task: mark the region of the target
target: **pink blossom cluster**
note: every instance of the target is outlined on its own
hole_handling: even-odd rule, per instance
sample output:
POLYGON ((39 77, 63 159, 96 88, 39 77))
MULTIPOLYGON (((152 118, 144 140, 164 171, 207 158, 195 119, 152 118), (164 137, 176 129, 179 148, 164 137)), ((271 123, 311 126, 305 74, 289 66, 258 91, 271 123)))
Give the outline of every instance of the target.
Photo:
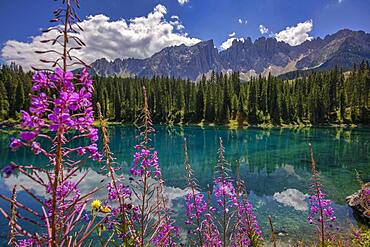
POLYGON ((17 246, 20 247, 33 247, 35 243, 35 241, 31 238, 27 239, 25 239, 18 241, 17 246))
POLYGON ((310 224, 327 223, 330 227, 334 227, 332 223, 336 221, 336 218, 335 213, 331 205, 332 204, 331 200, 327 199, 325 199, 325 194, 320 191, 322 190, 318 189, 319 191, 318 193, 314 195, 310 195, 309 200, 309 204, 310 206, 309 211, 309 215, 307 219, 310 224), (320 211, 322 211, 322 217, 320 212, 320 211))
POLYGON ((218 247, 222 246, 221 234, 215 223, 215 218, 214 220, 213 216, 216 212, 215 208, 210 207, 210 210, 204 216, 204 218, 202 222, 202 235, 204 242, 204 246, 211 247, 218 247))
POLYGON ((147 177, 151 177, 152 176, 155 178, 160 178, 161 174, 160 168, 158 162, 158 155, 157 151, 151 151, 151 150, 141 146, 142 145, 136 145, 135 148, 136 151, 134 155, 133 165, 130 169, 130 173, 134 175, 135 176, 139 176, 139 177, 143 176, 145 171, 147 177))
POLYGON ((224 200, 227 204, 226 207, 229 208, 238 206, 238 202, 236 196, 236 192, 234 186, 232 182, 222 177, 216 177, 214 181, 214 189, 213 189, 215 197, 217 198, 217 202, 219 206, 223 206, 223 205, 224 200))
POLYGON ((215 183, 213 193, 217 201, 217 206, 215 207, 207 204, 202 193, 188 193, 185 198, 186 204, 186 213, 187 219, 184 223, 190 226, 194 226, 195 231, 190 230, 187 232, 203 240, 203 246, 223 246, 223 241, 220 232, 224 226, 215 223, 223 213, 227 214, 227 219, 231 219, 232 222, 237 220, 233 219, 233 215, 238 215, 238 225, 230 233, 230 242, 231 246, 257 246, 263 240, 261 231, 254 213, 252 205, 247 198, 241 197, 238 199, 236 195, 236 191, 233 184, 230 179, 227 179, 220 176, 215 179, 215 183), (196 226, 198 222, 200 222, 200 226, 196 226), (226 211, 221 211, 221 208, 226 211))
POLYGON ((154 245, 155 246, 169 246, 173 247, 174 246, 178 246, 176 242, 172 237, 173 233, 175 233, 176 237, 179 237, 179 228, 176 226, 168 222, 164 222, 159 228, 159 230, 154 237, 152 241, 152 242, 154 245))
POLYGON ((118 184, 116 189, 112 181, 107 185, 108 195, 108 200, 111 201, 118 201, 120 197, 121 198, 127 199, 131 198, 132 192, 130 188, 121 183, 118 184))
POLYGON ((27 130, 20 133, 18 138, 13 138, 11 142, 10 147, 15 150, 23 146, 28 146, 36 154, 43 153, 51 159, 53 155, 41 146, 40 142, 36 141, 38 137, 47 139, 53 143, 57 142, 56 138, 52 138, 44 134, 45 131, 58 132, 61 136, 63 144, 68 143, 66 135, 69 131, 77 131, 81 134, 77 137, 86 137, 90 140, 92 144, 85 147, 80 147, 72 149, 66 149, 64 155, 75 152, 81 155, 87 153, 95 160, 99 160, 102 157, 98 153, 97 147, 95 143, 98 139, 98 130, 92 127, 93 121, 92 93, 93 89, 91 80, 87 69, 83 69, 78 78, 75 79, 72 72, 65 72, 57 67, 53 73, 38 72, 34 74, 32 90, 36 93, 31 96, 31 105, 28 111, 21 111, 21 126, 27 130))
POLYGON ((238 212, 240 221, 238 227, 235 237, 234 242, 239 243, 238 246, 242 245, 243 246, 255 246, 254 242, 255 243, 261 242, 263 240, 262 236, 262 232, 259 227, 257 219, 253 211, 253 207, 251 203, 247 199, 241 200, 238 206, 238 212))
MULTIPOLYGON (((88 158, 95 160, 102 160, 96 143, 98 139, 98 130, 92 126, 94 120, 93 115, 92 98, 93 86, 87 69, 83 69, 79 75, 75 77, 72 72, 65 72, 57 67, 52 73, 36 72, 33 77, 32 89, 34 93, 31 97, 31 103, 28 111, 21 111, 21 126, 23 130, 17 138, 12 138, 10 147, 13 151, 23 147, 31 149, 35 155, 44 155, 55 170, 54 172, 42 169, 31 165, 25 166, 12 163, 1 170, 8 177, 16 170, 26 174, 35 181, 46 188, 46 198, 42 204, 47 208, 41 218, 48 227, 54 215, 56 215, 56 224, 66 224, 70 229, 79 220, 83 212, 87 198, 83 199, 77 186, 78 182, 71 181, 79 170, 75 168, 81 165, 82 158, 74 158, 73 153, 81 156, 87 154, 88 158), (89 139, 89 143, 85 146, 73 147, 74 140, 79 138, 89 139), (48 180, 42 180, 38 173, 46 173, 48 180)), ((17 242, 18 246, 33 246, 35 239, 24 239, 17 242)))
MULTIPOLYGON (((201 193, 197 193, 194 195, 191 193, 187 193, 185 198, 186 202, 186 212, 187 220, 184 222, 188 225, 193 224, 195 219, 196 220, 201 220, 203 214, 207 209, 207 204, 204 199, 204 195, 201 193)), ((201 229, 197 229, 198 231, 201 229)))

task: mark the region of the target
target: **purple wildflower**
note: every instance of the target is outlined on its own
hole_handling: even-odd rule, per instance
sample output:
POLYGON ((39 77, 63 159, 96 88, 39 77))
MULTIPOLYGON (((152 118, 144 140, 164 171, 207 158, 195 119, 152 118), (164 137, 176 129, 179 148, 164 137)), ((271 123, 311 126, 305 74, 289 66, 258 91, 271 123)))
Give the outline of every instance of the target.
POLYGON ((159 231, 155 236, 152 241, 155 247, 156 246, 176 246, 176 243, 173 242, 171 237, 171 233, 174 232, 177 236, 179 235, 179 231, 178 227, 174 226, 170 223, 164 223, 163 225, 159 227, 159 231))
POLYGON ((185 223, 189 225, 192 224, 194 220, 201 220, 202 216, 202 214, 206 211, 207 207, 207 204, 204 199, 204 195, 202 193, 198 193, 194 195, 192 193, 188 193, 185 198, 186 202, 186 212, 187 220, 185 223))
POLYGON ((159 166, 158 160, 157 151, 152 152, 148 149, 142 148, 142 149, 134 154, 134 158, 133 165, 130 169, 130 173, 136 176, 143 176, 145 171, 147 177, 153 176, 154 178, 158 178, 161 176, 161 172, 159 166))
POLYGON ((214 208, 210 208, 210 212, 206 213, 204 219, 201 224, 203 229, 203 238, 205 243, 204 246, 215 247, 217 247, 222 246, 221 235, 217 227, 213 222, 214 222, 212 215, 210 214, 211 212, 215 213, 215 212, 214 208))
MULTIPOLYGON (((335 212, 331 206, 332 203, 331 200, 325 199, 325 194, 324 194, 320 191, 319 190, 318 195, 311 195, 309 198, 310 209, 309 211, 308 222, 311 224, 315 224, 323 222, 335 222, 336 220, 335 212), (322 215, 321 217, 320 211, 322 211, 322 215), (316 223, 314 219, 316 219, 317 223, 316 223)), ((330 227, 332 227, 332 224, 329 224, 330 227)))
POLYGON ((111 201, 119 200, 120 196, 122 198, 131 198, 132 193, 129 187, 122 185, 124 184, 119 184, 117 187, 117 191, 115 188, 112 181, 107 185, 108 193, 108 199, 111 201))
POLYGON ((37 155, 43 150, 41 147, 40 143, 36 142, 32 142, 31 147, 32 151, 37 155))
POLYGON ((22 139, 26 141, 29 141, 33 139, 37 136, 37 133, 36 133, 32 131, 23 131, 25 132, 21 132, 19 135, 21 138, 22 139))
POLYGON ((325 198, 325 194, 322 191, 321 186, 319 182, 319 175, 316 169, 316 163, 314 158, 313 151, 311 144, 309 144, 312 166, 311 190, 311 194, 309 197, 309 214, 307 220, 309 224, 316 225, 319 230, 321 244, 323 245, 326 240, 331 240, 333 236, 327 231, 326 226, 332 229, 333 223, 337 220, 333 209, 331 206, 332 203, 331 200, 325 198))
POLYGON ((24 145, 23 143, 20 139, 16 138, 12 138, 11 140, 10 147, 12 150, 16 150, 17 149, 24 145))
POLYGON ((18 242, 17 246, 20 247, 30 247, 34 246, 34 240, 31 238, 27 239, 25 239, 18 241, 18 242))
POLYGON ((2 169, 2 173, 5 174, 6 179, 7 178, 16 170, 17 167, 13 162, 9 164, 2 169))
POLYGON ((55 86, 53 82, 49 80, 49 78, 42 72, 36 72, 33 76, 33 83, 34 81, 32 88, 33 91, 38 91, 42 89, 54 88, 55 86))

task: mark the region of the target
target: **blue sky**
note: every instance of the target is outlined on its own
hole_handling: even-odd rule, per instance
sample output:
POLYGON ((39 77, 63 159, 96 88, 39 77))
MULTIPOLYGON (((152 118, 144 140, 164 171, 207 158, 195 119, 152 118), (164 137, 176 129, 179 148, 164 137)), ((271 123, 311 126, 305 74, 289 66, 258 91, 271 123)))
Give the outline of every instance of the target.
MULTIPOLYGON (((149 13, 161 13, 157 26, 170 22, 174 29, 170 32, 181 36, 172 35, 162 40, 160 44, 155 43, 159 36, 167 35, 167 31, 160 30, 158 34, 154 33, 153 43, 146 43, 153 48, 142 48, 140 44, 145 45, 140 38, 134 37, 130 38, 128 34, 122 36, 122 41, 127 43, 138 41, 137 50, 142 49, 146 51, 138 54, 133 51, 118 53, 124 57, 145 57, 150 55, 165 46, 167 41, 169 45, 175 45, 183 42, 189 45, 201 40, 213 39, 218 49, 227 39, 249 37, 253 40, 261 36, 275 36, 287 27, 297 27, 301 22, 306 24, 301 26, 306 34, 299 40, 290 41, 293 45, 303 42, 301 40, 333 33, 340 29, 347 28, 358 30, 370 31, 370 0, 364 0, 103 0, 81 0, 80 18, 84 19, 88 16, 110 17, 98 23, 103 25, 124 19, 128 25, 130 19, 141 17, 149 18, 149 13), (261 34, 261 24, 266 32, 261 34), (177 15, 178 19, 170 18, 177 15), (165 8, 157 8, 158 5, 165 8)), ((39 29, 50 26, 47 21, 51 16, 52 10, 58 6, 58 2, 47 0, 32 1, 28 0, 0 1, 0 21, 3 25, 0 33, 1 55, 2 59, 6 61, 12 60, 19 61, 15 49, 23 49, 22 44, 30 44, 34 46, 30 37, 37 37, 40 33, 39 29), (6 43, 10 40, 17 41, 17 43, 6 43), (14 50, 9 52, 9 44, 14 50)), ((96 56, 106 56, 112 60, 112 55, 99 52, 96 56)), ((120 28, 118 21, 114 28, 120 28)), ((282 40, 289 34, 284 34, 282 40)), ((151 25, 148 21, 145 25, 151 25)), ((109 33, 106 38, 110 39, 109 33)))

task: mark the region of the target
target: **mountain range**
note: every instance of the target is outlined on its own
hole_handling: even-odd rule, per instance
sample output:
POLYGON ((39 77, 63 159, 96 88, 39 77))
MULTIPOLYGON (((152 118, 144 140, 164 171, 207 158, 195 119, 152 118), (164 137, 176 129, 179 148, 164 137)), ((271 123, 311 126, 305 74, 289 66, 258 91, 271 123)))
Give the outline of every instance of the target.
POLYGON ((182 45, 167 47, 145 59, 138 59, 132 58, 109 61, 104 58, 99 59, 91 64, 94 73, 103 76, 118 76, 123 77, 136 76, 143 77, 166 76, 194 80, 200 79, 203 74, 208 74, 213 71, 226 73, 239 70, 241 78, 247 80, 252 76, 260 74, 264 76, 268 74, 278 75, 297 70, 318 69, 329 69, 337 66, 344 69, 348 69, 364 60, 370 60, 370 34, 363 31, 353 31, 345 28, 333 34, 325 36, 323 39, 319 37, 312 40, 308 40, 297 46, 292 46, 284 42, 279 42, 274 38, 260 37, 253 42, 251 38, 235 39, 228 49, 220 51, 215 47, 213 40, 203 41, 191 46, 182 45))

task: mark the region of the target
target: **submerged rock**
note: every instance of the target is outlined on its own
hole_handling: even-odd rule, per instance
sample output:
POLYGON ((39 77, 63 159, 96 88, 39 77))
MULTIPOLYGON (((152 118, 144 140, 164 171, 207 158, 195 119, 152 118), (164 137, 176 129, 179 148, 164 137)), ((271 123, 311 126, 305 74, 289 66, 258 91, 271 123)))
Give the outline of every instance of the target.
POLYGON ((370 225, 370 183, 367 183, 363 185, 362 189, 359 190, 346 198, 346 201, 349 206, 354 210, 354 214, 355 218, 362 222, 363 222, 368 225, 370 225))

